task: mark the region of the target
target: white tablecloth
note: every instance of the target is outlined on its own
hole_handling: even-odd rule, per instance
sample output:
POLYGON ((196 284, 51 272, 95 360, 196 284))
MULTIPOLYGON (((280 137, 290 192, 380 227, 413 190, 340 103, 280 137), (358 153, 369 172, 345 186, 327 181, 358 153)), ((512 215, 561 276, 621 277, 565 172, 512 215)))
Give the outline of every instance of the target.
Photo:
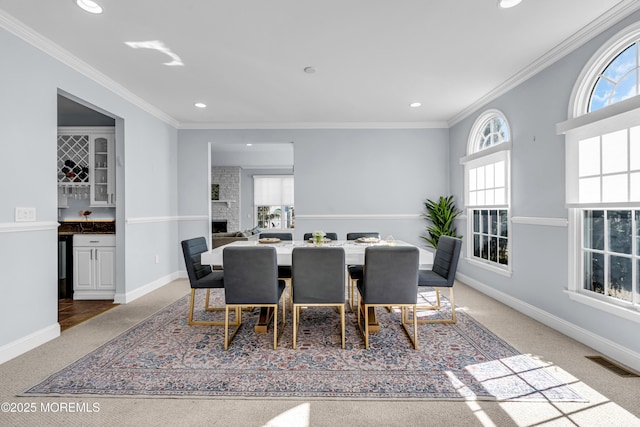
MULTIPOLYGON (((272 244, 264 244, 254 241, 237 241, 227 245, 221 246, 202 254, 201 257, 201 263, 211 265, 223 265, 223 251, 225 247, 234 246, 253 246, 257 245, 266 246, 272 246, 276 248, 278 265, 285 266, 290 266, 292 263, 292 252, 294 247, 309 247, 314 245, 310 243, 301 241, 284 241, 280 243, 272 244)), ((334 246, 341 247, 345 250, 345 263, 348 265, 360 265, 364 264, 365 249, 369 246, 388 245, 383 241, 377 244, 359 243, 352 241, 334 241, 323 245, 330 247, 334 246)), ((421 268, 429 268, 433 263, 433 253, 419 247, 419 262, 421 268)), ((395 246, 416 246, 414 245, 400 241, 394 241, 395 246)))

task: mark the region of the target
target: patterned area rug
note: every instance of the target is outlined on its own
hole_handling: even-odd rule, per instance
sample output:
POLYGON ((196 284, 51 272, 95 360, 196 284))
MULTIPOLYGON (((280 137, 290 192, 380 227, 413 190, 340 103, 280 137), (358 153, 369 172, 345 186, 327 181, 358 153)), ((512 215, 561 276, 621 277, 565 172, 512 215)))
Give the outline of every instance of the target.
MULTIPOLYGON (((584 401, 572 389, 547 372, 536 360, 519 352, 463 312, 458 312, 458 324, 427 324, 419 326, 419 350, 414 350, 400 323, 400 314, 377 308, 381 331, 371 336, 369 350, 365 350, 355 315, 347 311, 346 348, 340 348, 339 315, 334 308, 310 308, 303 311, 296 350, 292 349, 291 313, 277 350, 272 349, 273 333, 257 334, 252 330, 259 313, 257 309, 243 314, 244 323, 227 351, 223 350, 224 327, 189 326, 186 321, 189 299, 184 297, 67 367, 26 391, 24 395, 77 395, 233 398, 412 399, 584 401)), ((208 313, 203 311, 204 298, 201 290, 195 318, 209 317, 223 319, 223 312, 208 313)), ((421 298, 433 299, 433 292, 423 292, 421 298)), ((438 316, 434 311, 424 311, 421 316, 438 316)), ((216 303, 222 300, 220 295, 215 295, 216 303)))

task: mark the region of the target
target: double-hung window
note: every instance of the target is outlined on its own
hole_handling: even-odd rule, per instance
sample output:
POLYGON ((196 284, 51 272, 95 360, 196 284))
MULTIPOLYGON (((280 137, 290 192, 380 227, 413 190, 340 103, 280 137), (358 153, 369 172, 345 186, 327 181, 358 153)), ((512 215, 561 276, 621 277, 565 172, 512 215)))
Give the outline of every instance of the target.
POLYGON ((502 273, 509 272, 510 235, 509 230, 509 217, 510 157, 511 143, 509 126, 503 114, 496 110, 489 110, 482 114, 476 121, 471 131, 468 144, 467 156, 460 160, 464 166, 465 182, 465 207, 467 211, 467 246, 467 259, 482 266, 502 273))
POLYGON ((294 204, 294 179, 292 175, 257 175, 253 177, 254 179, 254 200, 256 225, 263 229, 287 229, 294 228, 295 215, 294 204))
POLYGON ((576 299, 609 312, 638 320, 637 312, 640 308, 640 104, 639 89, 640 57, 639 53, 640 25, 636 24, 617 35, 598 52, 586 66, 574 89, 570 112, 573 117, 558 126, 558 131, 565 134, 566 168, 566 203, 569 210, 569 243, 570 249, 569 294, 576 299))

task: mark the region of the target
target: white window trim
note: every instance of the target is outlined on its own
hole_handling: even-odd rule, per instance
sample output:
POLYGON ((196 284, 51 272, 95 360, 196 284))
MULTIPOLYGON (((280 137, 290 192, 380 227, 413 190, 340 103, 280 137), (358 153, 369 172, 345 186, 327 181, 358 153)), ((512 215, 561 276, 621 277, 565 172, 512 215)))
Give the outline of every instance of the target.
POLYGON ((582 288, 583 263, 582 252, 582 231, 581 208, 570 208, 568 217, 569 221, 568 233, 569 243, 568 272, 569 276, 568 284, 568 288, 565 292, 571 300, 605 312, 625 319, 640 323, 640 311, 632 305, 623 301, 616 301, 603 295, 596 294, 582 288))
MULTIPOLYGON (((619 129, 632 127, 640 114, 640 96, 635 96, 588 113, 588 103, 593 89, 602 70, 627 47, 640 39, 640 21, 620 31, 601 46, 586 64, 576 81, 571 96, 568 108, 568 120, 556 125, 557 134, 565 134, 565 168, 567 186, 566 190, 567 198, 570 198, 570 191, 578 191, 570 185, 570 174, 577 174, 577 141, 590 135, 603 134, 619 129)), ((590 206, 567 203, 568 213, 568 287, 565 292, 571 300, 618 317, 640 323, 640 313, 637 308, 623 301, 619 302, 583 289, 582 283, 583 271, 582 241, 583 235, 581 213, 583 209, 595 208, 600 209, 633 207, 637 209, 639 204, 626 203, 600 204, 590 206)))
MULTIPOLYGON (((598 78, 600 71, 622 52, 622 50, 640 39, 640 22, 636 22, 617 33, 598 49, 584 67, 576 81, 570 98, 568 116, 570 118, 575 118, 587 115, 588 107, 588 102, 593 88, 598 78)), ((617 103, 596 111, 601 111, 621 103, 617 103)), ((634 98, 640 98, 640 96, 635 96, 634 98)))
POLYGON ((478 117, 471 128, 467 144, 467 155, 459 159, 459 164, 464 165, 463 180, 464 185, 463 198, 464 213, 467 218, 467 236, 465 260, 470 264, 506 277, 512 277, 512 241, 511 200, 511 166, 512 134, 510 125, 506 117, 499 109, 488 109, 478 117), (508 228, 509 232, 508 239, 509 263, 506 265, 502 265, 475 257, 473 247, 473 216, 470 214, 471 210, 493 210, 506 209, 508 212, 508 228), (468 206, 469 177, 468 170, 496 162, 501 160, 505 160, 505 175, 507 188, 505 193, 506 203, 502 205, 478 206, 468 206), (509 140, 481 150, 476 151, 477 134, 482 131, 487 120, 498 115, 506 124, 509 134, 509 140))

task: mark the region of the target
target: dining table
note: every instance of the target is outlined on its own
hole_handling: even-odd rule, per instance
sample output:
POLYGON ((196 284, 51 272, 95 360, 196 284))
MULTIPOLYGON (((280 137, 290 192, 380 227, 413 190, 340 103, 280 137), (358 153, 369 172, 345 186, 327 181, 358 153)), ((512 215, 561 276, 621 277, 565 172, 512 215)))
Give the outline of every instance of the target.
MULTIPOLYGON (((249 247, 258 245, 275 247, 277 256, 277 262, 279 266, 292 266, 292 250, 297 247, 312 247, 318 245, 309 241, 275 241, 266 239, 261 242, 260 240, 237 241, 217 247, 201 254, 201 264, 224 268, 223 252, 226 247, 237 246, 249 247)), ((395 240, 380 240, 375 242, 351 240, 324 241, 320 246, 329 247, 340 247, 344 249, 345 255, 345 268, 350 265, 365 265, 365 248, 375 246, 417 246, 403 241, 395 240)), ((266 332, 272 317, 272 311, 263 309, 254 328, 254 332, 266 332)), ((432 268, 434 253, 419 247, 419 268, 432 268)), ((370 326, 371 332, 375 332, 379 327, 375 317, 375 312, 371 306, 370 311, 370 326)))

